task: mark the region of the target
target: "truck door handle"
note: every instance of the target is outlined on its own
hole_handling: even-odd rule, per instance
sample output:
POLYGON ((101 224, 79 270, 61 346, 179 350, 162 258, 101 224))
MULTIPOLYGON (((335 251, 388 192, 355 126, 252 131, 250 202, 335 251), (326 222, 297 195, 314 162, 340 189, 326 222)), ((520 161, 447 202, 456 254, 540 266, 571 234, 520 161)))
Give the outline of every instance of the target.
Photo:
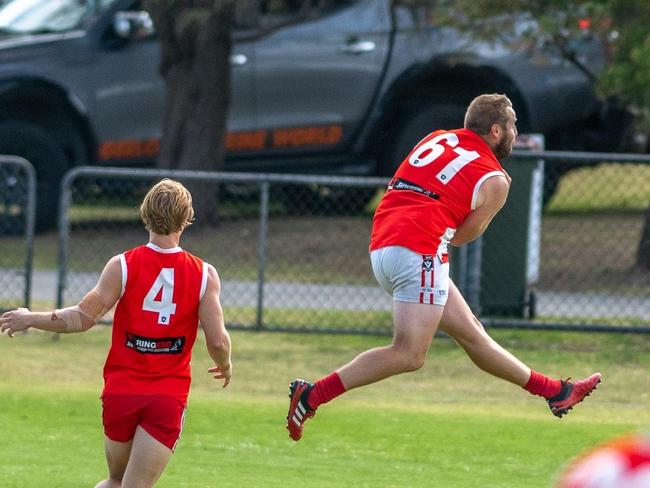
POLYGON ((242 54, 232 54, 230 57, 230 64, 233 66, 242 66, 246 64, 248 60, 246 55, 242 54))
POLYGON ((354 39, 345 43, 340 49, 342 52, 350 54, 360 54, 374 51, 376 47, 375 42, 367 40, 354 39))

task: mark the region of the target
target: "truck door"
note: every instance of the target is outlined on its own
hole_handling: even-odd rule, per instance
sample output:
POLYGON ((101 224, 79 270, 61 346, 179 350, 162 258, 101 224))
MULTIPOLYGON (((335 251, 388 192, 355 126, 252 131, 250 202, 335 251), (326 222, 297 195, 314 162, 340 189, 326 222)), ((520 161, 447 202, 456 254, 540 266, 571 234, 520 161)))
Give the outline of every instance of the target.
MULTIPOLYGON (((164 118, 166 90, 164 81, 159 73, 160 45, 155 35, 144 38, 120 39, 114 29, 114 24, 111 19, 106 25, 102 38, 102 50, 98 55, 93 77, 88 80, 94 93, 96 130, 100 145, 100 160, 149 160, 156 156, 164 118)), ((238 33, 235 31, 231 59, 231 101, 228 125, 229 131, 249 131, 254 129, 254 112, 252 70, 254 53, 251 42, 238 42, 238 33)), ((148 15, 145 11, 136 10, 129 13, 148 15)), ((120 15, 113 11, 112 16, 120 15)))
POLYGON ((282 25, 255 43, 255 88, 257 104, 257 122, 260 129, 266 131, 269 151, 285 153, 332 152, 346 144, 365 116, 375 94, 389 49, 390 21, 388 2, 373 0, 334 0, 326 2, 310 1, 275 0, 263 2, 259 16, 261 29, 282 25))

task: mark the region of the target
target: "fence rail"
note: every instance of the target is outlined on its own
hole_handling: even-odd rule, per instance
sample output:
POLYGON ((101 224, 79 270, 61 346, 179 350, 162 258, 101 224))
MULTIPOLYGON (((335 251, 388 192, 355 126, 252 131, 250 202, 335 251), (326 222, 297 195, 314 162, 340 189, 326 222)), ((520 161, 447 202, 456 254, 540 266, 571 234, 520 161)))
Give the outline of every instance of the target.
MULTIPOLYGON (((391 332, 391 300, 375 283, 368 262, 367 249, 373 206, 386 183, 386 178, 369 178, 174 171, 106 168, 76 168, 65 176, 62 190, 57 306, 73 303, 95 283, 102 265, 115 253, 145 242, 147 237, 139 222, 137 206, 150 184, 163 177, 177 178, 193 188, 208 187, 212 200, 218 196, 217 214, 188 228, 182 246, 217 266, 223 280, 223 298, 228 324, 257 329, 375 333, 391 332)), ((577 330, 615 330, 623 332, 650 332, 650 271, 637 266, 635 257, 644 236, 645 210, 650 204, 650 160, 648 156, 545 152, 517 152, 505 166, 514 178, 509 202, 481 241, 452 256, 452 276, 457 283, 463 284, 472 305, 487 326, 577 330), (532 190, 560 168, 563 174, 557 191, 541 212, 541 194, 532 190), (536 207, 541 216, 535 225, 530 222, 536 207), (572 161, 580 161, 579 168, 573 169, 572 161)))
POLYGON ((511 158, 516 159, 542 159, 548 162, 559 162, 577 167, 584 163, 605 163, 630 164, 650 164, 650 155, 627 153, 580 152, 568 151, 544 151, 522 150, 513 150, 511 158))
POLYGON ((36 198, 36 182, 35 171, 29 162, 20 157, 0 155, 0 240, 2 252, 0 252, 0 310, 12 309, 18 306, 30 307, 31 298, 33 251, 36 198))
MULTIPOLYGON (((98 278, 97 269, 115 252, 141 243, 147 238, 138 219, 136 204, 151 183, 163 177, 171 177, 182 181, 191 187, 198 182, 211 184, 220 201, 218 223, 203 222, 188 229, 183 238, 184 246, 217 266, 222 276, 224 305, 228 308, 229 322, 256 328, 280 327, 309 328, 311 318, 316 317, 319 324, 327 324, 328 305, 321 298, 326 297, 331 305, 338 300, 333 315, 341 315, 339 309, 362 313, 372 313, 363 297, 370 293, 378 295, 384 303, 380 308, 385 316, 390 300, 373 287, 366 255, 369 215, 349 216, 342 208, 329 208, 337 215, 321 215, 313 201, 336 207, 341 202, 330 199, 332 191, 347 190, 347 203, 353 206, 357 197, 365 203, 369 195, 387 184, 385 178, 366 178, 171 171, 79 168, 69 173, 63 181, 60 221, 60 242, 57 306, 75 301, 98 278), (355 241, 353 258, 340 254, 344 264, 337 264, 338 256, 332 252, 325 258, 322 253, 328 238, 337 245, 337 233, 320 234, 324 226, 336 230, 342 221, 347 228, 344 238, 355 241), (315 246, 314 251, 292 253, 291 247, 306 241, 315 246), (123 194, 130 194, 131 203, 124 206, 123 194), (126 215, 110 217, 119 207, 126 215), (117 240, 111 230, 122 228, 117 240), (359 233, 350 227, 357 225, 363 226, 359 233), (352 289, 357 296, 345 296, 352 289), (283 317, 278 323, 278 310, 283 317), (345 276, 346 268, 353 276, 345 276), (333 276, 326 276, 325 267, 333 276), (94 240, 90 247, 87 238, 94 240)), ((338 332, 355 328, 341 323, 341 317, 335 317, 338 332)), ((384 317, 384 330, 391 325, 384 317)))

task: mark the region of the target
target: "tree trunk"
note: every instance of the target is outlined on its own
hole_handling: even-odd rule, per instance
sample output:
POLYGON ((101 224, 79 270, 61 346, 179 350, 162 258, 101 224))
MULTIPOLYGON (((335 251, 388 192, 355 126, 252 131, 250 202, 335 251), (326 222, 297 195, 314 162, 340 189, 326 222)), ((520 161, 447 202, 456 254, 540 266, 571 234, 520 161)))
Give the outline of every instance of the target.
POLYGON ((641 236, 637 253, 636 264, 638 268, 645 270, 650 270, 650 207, 646 210, 644 226, 641 236))
MULTIPOLYGON (((230 100, 230 70, 231 36, 235 4, 235 0, 182 0, 171 2, 164 0, 149 0, 146 5, 154 20, 161 43, 161 73, 167 84, 166 109, 158 165, 161 169, 218 170, 222 168, 225 152, 226 125, 230 100)), ((213 223, 217 221, 217 192, 214 184, 197 182, 188 185, 193 195, 196 219, 213 223)))

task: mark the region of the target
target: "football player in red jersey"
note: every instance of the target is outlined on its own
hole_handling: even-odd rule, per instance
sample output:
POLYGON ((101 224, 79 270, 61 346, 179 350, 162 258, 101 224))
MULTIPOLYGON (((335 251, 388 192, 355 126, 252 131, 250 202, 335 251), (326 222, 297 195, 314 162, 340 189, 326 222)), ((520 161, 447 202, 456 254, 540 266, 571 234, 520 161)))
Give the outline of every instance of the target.
POLYGON ((77 305, 48 313, 31 312, 24 308, 6 312, 0 319, 0 330, 10 336, 17 332, 31 327, 47 331, 66 333, 86 331, 96 323, 116 304, 110 349, 104 368, 103 419, 109 479, 100 482, 97 487, 105 488, 125 486, 149 487, 154 485, 164 470, 181 434, 190 384, 190 360, 200 321, 204 332, 208 352, 216 365, 207 370, 226 387, 230 383, 232 372, 230 336, 225 328, 220 298, 220 279, 214 267, 181 249, 179 245, 182 232, 193 220, 192 200, 189 191, 177 181, 164 179, 152 187, 141 204, 141 216, 149 235, 148 243, 115 256, 108 261, 96 285, 77 305))
POLYGON ((628 434, 599 445, 578 456, 564 470, 555 488, 650 488, 650 434, 628 434))
POLYGON ((478 367, 491 374, 521 386, 531 393, 546 398, 553 414, 560 417, 591 393, 601 379, 599 372, 580 382, 555 380, 532 370, 493 340, 485 331, 449 277, 448 245, 461 246, 479 237, 506 202, 511 179, 498 161, 509 156, 517 133, 515 111, 506 95, 486 94, 475 98, 468 107, 463 129, 434 131, 419 142, 399 166, 375 212, 369 250, 373 271, 378 282, 393 298, 394 339, 389 346, 368 350, 337 370, 313 383, 298 378, 290 384, 290 401, 286 426, 292 439, 297 441, 301 438, 305 421, 313 416, 318 407, 347 391, 398 374, 417 370, 422 366, 435 333, 439 328, 458 342, 478 367))

